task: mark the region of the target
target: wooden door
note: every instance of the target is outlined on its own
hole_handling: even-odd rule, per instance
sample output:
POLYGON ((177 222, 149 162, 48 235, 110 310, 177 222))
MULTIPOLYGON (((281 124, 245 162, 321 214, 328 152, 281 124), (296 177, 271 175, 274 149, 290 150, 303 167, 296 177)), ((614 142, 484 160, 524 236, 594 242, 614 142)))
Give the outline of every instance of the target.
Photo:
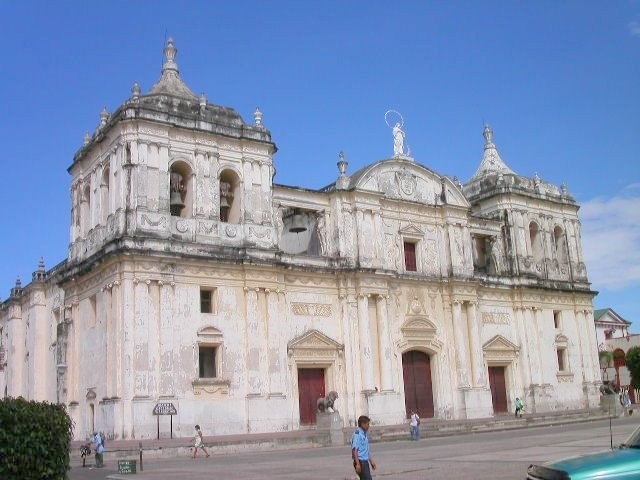
POLYGON ((301 425, 312 425, 316 424, 317 399, 325 396, 325 390, 324 369, 306 368, 302 368, 298 370, 299 410, 300 408, 300 421, 301 425))
POLYGON ((489 367, 488 369, 490 386, 492 398, 494 413, 501 413, 508 412, 508 411, 505 376, 505 367, 489 367))
POLYGON ((403 372, 405 399, 405 405, 407 418, 409 418, 411 410, 416 410, 421 418, 432 418, 434 415, 432 385, 430 365, 430 358, 427 354, 417 351, 409 351, 402 355, 403 372))

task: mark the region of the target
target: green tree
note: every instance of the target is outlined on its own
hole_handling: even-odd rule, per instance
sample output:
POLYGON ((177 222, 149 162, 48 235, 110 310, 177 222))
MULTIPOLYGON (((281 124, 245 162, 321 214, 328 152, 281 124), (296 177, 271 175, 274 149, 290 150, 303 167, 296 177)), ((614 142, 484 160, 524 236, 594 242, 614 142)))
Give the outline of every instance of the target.
POLYGON ((613 366, 613 353, 610 351, 605 351, 599 351, 600 368, 604 369, 609 368, 613 366))
POLYGON ((69 468, 69 453, 73 424, 64 405, 44 402, 27 401, 22 398, 6 398, 0 399, 0 480, 66 480, 69 468))
POLYGON ((632 383, 634 387, 640 386, 640 347, 634 346, 627 351, 625 359, 626 365, 631 375, 632 383))

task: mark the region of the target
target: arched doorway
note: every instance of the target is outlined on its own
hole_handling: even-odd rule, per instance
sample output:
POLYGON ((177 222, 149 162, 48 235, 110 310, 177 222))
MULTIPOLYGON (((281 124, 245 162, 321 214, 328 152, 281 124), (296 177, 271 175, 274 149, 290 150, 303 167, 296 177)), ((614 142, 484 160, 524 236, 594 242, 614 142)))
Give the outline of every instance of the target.
POLYGON ((425 353, 420 351, 412 350, 402 354, 403 376, 404 382, 405 404, 406 413, 408 418, 410 414, 411 410, 416 410, 422 418, 430 418, 434 417, 434 410, 432 384, 430 357, 425 353))

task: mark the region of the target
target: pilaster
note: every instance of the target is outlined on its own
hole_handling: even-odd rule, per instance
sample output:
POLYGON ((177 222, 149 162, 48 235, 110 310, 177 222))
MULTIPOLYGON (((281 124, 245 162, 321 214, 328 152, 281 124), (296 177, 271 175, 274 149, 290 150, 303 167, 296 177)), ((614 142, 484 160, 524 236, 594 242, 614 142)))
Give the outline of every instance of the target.
POLYGON ((379 355, 381 380, 381 391, 389 391, 393 390, 392 373, 393 363, 393 354, 390 343, 390 339, 388 313, 388 308, 387 303, 388 295, 378 295, 376 298, 376 303, 378 322, 379 355))
POLYGON ((467 303, 467 314, 469 331, 469 335, 471 351, 471 356, 472 378, 473 386, 480 387, 484 387, 486 384, 485 376, 484 355, 481 343, 481 331, 478 319, 477 308, 477 302, 472 301, 467 303))
POLYGON ((368 308, 369 294, 358 294, 358 325, 360 349, 360 357, 362 377, 362 388, 364 392, 373 391, 375 386, 374 382, 373 359, 371 343, 371 334, 369 322, 368 308))
POLYGON ((464 332, 466 329, 462 315, 462 302, 458 300, 453 300, 452 305, 453 329, 455 341, 457 372, 458 370, 458 388, 465 388, 470 387, 467 365, 468 365, 466 353, 466 341, 464 336, 464 332))

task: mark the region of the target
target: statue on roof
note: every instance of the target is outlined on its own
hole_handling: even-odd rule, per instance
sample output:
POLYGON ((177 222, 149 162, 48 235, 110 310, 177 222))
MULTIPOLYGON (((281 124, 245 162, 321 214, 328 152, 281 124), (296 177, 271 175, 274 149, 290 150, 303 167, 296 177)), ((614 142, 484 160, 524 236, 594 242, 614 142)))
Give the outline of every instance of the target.
POLYGON ((400 123, 396 123, 393 128, 394 146, 394 155, 398 156, 399 155, 404 155, 404 144, 405 132, 403 131, 400 123))
POLYGON ((405 138, 406 134, 404 130, 403 131, 404 121, 402 115, 398 112, 394 110, 388 110, 385 114, 385 122, 392 130, 394 146, 394 156, 404 156, 408 155, 408 151, 405 147, 405 138), (399 117, 399 121, 396 121, 392 128, 390 124, 389 119, 390 114, 395 114, 399 117))

